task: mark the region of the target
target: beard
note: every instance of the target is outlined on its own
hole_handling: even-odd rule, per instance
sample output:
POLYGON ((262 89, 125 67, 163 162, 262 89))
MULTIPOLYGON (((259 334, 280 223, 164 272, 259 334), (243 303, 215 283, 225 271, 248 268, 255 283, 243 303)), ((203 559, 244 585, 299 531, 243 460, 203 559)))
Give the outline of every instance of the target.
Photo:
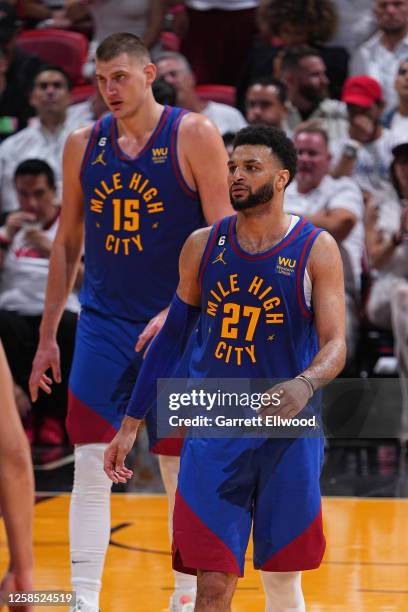
POLYGON ((273 198, 274 192, 273 184, 267 183, 260 187, 255 191, 249 190, 248 196, 245 198, 234 198, 232 195, 230 189, 230 199, 233 209, 237 212, 255 208, 256 207, 267 203, 273 198))
POLYGON ((403 34, 405 30, 405 24, 394 24, 396 25, 390 24, 392 25, 386 25, 382 27, 382 30, 387 34, 395 34, 393 35, 403 34))
POLYGON ((316 104, 316 105, 323 101, 328 95, 328 87, 323 87, 317 90, 314 86, 305 85, 299 89, 299 93, 310 102, 316 104))

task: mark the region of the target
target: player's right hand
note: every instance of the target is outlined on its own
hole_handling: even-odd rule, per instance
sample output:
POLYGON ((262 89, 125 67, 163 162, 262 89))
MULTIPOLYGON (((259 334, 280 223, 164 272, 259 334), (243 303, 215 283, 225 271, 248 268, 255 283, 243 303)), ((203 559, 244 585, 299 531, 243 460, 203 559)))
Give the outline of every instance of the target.
POLYGON ((125 483, 133 476, 133 471, 127 468, 124 463, 127 455, 133 447, 141 420, 126 416, 123 421, 121 427, 107 448, 104 453, 104 470, 108 477, 115 483, 125 483))
POLYGON ((29 381, 29 387, 31 399, 34 403, 38 397, 38 389, 40 388, 48 394, 51 394, 51 386, 53 382, 61 383, 60 360, 60 351, 57 343, 53 340, 46 343, 40 343, 33 361, 32 369, 29 381), (52 372, 52 379, 45 374, 49 368, 52 372))

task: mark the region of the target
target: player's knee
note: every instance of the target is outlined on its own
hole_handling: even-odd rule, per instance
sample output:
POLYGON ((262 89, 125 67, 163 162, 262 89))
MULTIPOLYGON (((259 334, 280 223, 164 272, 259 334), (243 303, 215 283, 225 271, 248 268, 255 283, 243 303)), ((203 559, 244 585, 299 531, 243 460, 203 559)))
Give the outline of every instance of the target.
POLYGON ((268 605, 267 610, 275 610, 279 612, 289 609, 299 611, 304 610, 304 602, 301 585, 301 572, 262 572, 262 578, 268 605))
POLYGON ((201 572, 198 577, 197 586, 197 600, 202 604, 206 603, 208 605, 212 602, 224 599, 231 589, 231 583, 235 581, 235 577, 230 575, 217 572, 201 572))
POLYGON ((103 471, 103 455, 107 444, 85 444, 83 445, 77 445, 74 452, 75 458, 74 481, 74 492, 79 490, 89 492, 93 491, 97 488, 110 491, 112 483, 103 471))

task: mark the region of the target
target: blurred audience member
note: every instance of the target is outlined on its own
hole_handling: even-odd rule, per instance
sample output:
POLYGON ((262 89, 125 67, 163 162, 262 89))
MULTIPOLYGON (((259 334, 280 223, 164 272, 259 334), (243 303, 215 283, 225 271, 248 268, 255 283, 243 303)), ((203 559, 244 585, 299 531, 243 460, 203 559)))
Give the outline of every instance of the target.
POLYGON ((327 47, 326 43, 332 38, 336 29, 337 15, 332 0, 262 0, 258 12, 258 22, 260 35, 255 39, 239 81, 237 98, 239 108, 243 102, 243 95, 248 83, 256 77, 273 75, 277 78, 281 79, 281 62, 286 49, 306 44, 312 47, 324 61, 328 73, 330 97, 339 98, 342 84, 347 75, 347 52, 342 48, 327 47))
MULTIPOLYGON (((294 142, 298 157, 298 163, 296 177, 286 190, 285 205, 287 212, 302 215, 317 226, 328 230, 338 242, 344 267, 346 298, 346 321, 347 365, 351 366, 358 338, 362 261, 364 249, 364 228, 363 224, 364 204, 361 191, 351 178, 336 179, 329 175, 330 156, 327 132, 315 122, 299 126, 295 133, 294 142)), ((310 300, 311 282, 306 280, 305 292, 310 300)))
POLYGON ((247 90, 245 98, 245 118, 249 124, 261 123, 283 129, 287 132, 287 127, 285 121, 288 113, 287 104, 287 94, 286 85, 273 77, 259 77, 250 84, 247 90))
POLYGON ((372 10, 373 0, 358 0, 358 4, 349 0, 332 0, 336 7, 338 16, 338 23, 336 32, 333 38, 329 43, 335 45, 343 47, 351 54, 375 32, 377 25, 372 10))
POLYGON ((155 100, 159 103, 164 105, 165 104, 172 106, 176 106, 177 96, 176 91, 174 87, 168 82, 162 78, 157 78, 152 86, 152 89, 155 100))
POLYGON ((307 46, 290 48, 283 57, 281 69, 282 81, 287 85, 289 104, 287 122, 288 127, 292 132, 300 123, 310 119, 320 119, 328 133, 330 144, 346 136, 348 127, 347 114, 345 104, 337 100, 328 98, 328 79, 324 63, 318 52, 312 48, 307 46))
MULTIPOLYGON (((357 49, 352 59, 350 69, 350 75, 359 75, 366 74, 377 80, 383 89, 387 110, 396 106, 398 102, 394 86, 395 79, 401 59, 408 57, 408 0, 374 0, 374 12, 378 25, 379 31, 357 49)), ((356 9, 356 21, 360 18, 356 9)))
POLYGON ((61 182, 63 148, 67 137, 71 131, 86 124, 89 120, 75 114, 75 110, 68 111, 70 100, 70 84, 68 76, 59 68, 49 68, 40 70, 34 80, 31 96, 31 103, 38 115, 25 129, 5 140, 0 146, 0 211, 6 212, 18 209, 18 202, 14 184, 14 173, 18 164, 29 157, 34 157, 47 160, 53 168, 59 187, 61 182))
MULTIPOLYGON (((34 497, 34 490, 33 473, 29 448, 14 401, 13 394, 12 380, 3 348, 0 342, 0 411, 2 423, 0 433, 0 506, 7 536, 9 555, 9 568, 0 583, 0 607, 2 600, 2 595, 11 592, 25 592, 33 590, 33 561, 32 532, 34 497)), ((35 608, 29 604, 16 608, 22 612, 33 612, 35 608)))
POLYGON ((66 0, 66 14, 74 26, 78 22, 84 19, 87 15, 91 16, 93 24, 93 38, 90 46, 88 62, 84 70, 87 78, 93 75, 94 52, 99 43, 111 34, 122 32, 131 32, 141 38, 151 53, 156 54, 160 52, 159 38, 165 11, 165 0, 115 0, 66 0))
POLYGON ((393 140, 400 134, 408 134, 408 54, 407 57, 400 63, 395 81, 395 87, 398 97, 398 105, 386 114, 383 118, 383 124, 391 130, 393 134, 393 140))
POLYGON ((16 12, 15 7, 7 2, 0 2, 0 140, 25 127, 29 118, 35 114, 29 100, 29 85, 36 72, 45 66, 44 62, 37 57, 25 51, 17 45, 17 36, 19 32, 19 25, 16 19, 16 12))
MULTIPOLYGON (((20 206, 18 211, 9 214, 5 225, 0 228, 0 244, 3 261, 0 288, 0 334, 15 382, 28 396, 28 382, 39 334, 39 329, 44 303, 51 247, 57 231, 60 211, 56 198, 56 187, 54 173, 46 162, 36 159, 25 160, 15 171, 15 184, 20 206)), ((79 303, 75 295, 70 294, 59 329, 62 364, 62 382, 55 387, 52 396, 42 393, 28 420, 29 426, 28 431, 31 441, 41 444, 63 444, 65 437, 64 422, 67 404, 67 382, 73 353, 77 314, 79 310, 79 303)))
POLYGON ((333 176, 353 176, 363 191, 373 193, 383 189, 388 190, 389 169, 392 157, 391 153, 392 139, 391 132, 382 126, 380 119, 384 108, 384 103, 382 90, 378 82, 370 77, 362 75, 349 78, 344 85, 342 99, 347 105, 349 120, 349 129, 347 137, 333 143, 333 176))
POLYGON ((377 273, 372 286, 367 306, 367 312, 370 322, 381 329, 392 330, 394 338, 394 353, 397 358, 403 396, 403 407, 401 429, 401 438, 408 441, 408 134, 400 135, 400 142, 396 142, 392 150, 393 156, 391 174, 393 187, 392 192, 376 198, 370 198, 367 204, 366 221, 366 241, 370 263, 377 273))
POLYGON ((184 15, 186 23, 184 28, 186 33, 181 45, 181 51, 187 58, 192 67, 198 83, 203 84, 213 83, 236 85, 242 66, 246 59, 256 31, 255 17, 259 0, 182 0, 178 5, 185 5, 184 15))
POLYGON ((205 100, 199 97, 195 90, 196 81, 190 65, 183 55, 173 52, 165 52, 156 59, 158 77, 171 84, 176 90, 178 106, 204 115, 211 119, 218 128, 222 135, 227 132, 236 132, 247 124, 242 114, 237 109, 225 104, 212 101, 205 100))

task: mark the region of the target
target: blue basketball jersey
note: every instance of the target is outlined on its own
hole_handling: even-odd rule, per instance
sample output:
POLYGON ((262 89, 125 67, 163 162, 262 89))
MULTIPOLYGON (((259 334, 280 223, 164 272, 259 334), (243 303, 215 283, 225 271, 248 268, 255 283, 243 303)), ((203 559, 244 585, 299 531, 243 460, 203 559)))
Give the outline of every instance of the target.
POLYGON ((232 216, 224 219, 213 227, 202 258, 199 274, 202 291, 202 311, 197 342, 192 356, 190 375, 196 378, 292 378, 304 370, 311 362, 318 350, 318 343, 311 308, 306 304, 303 287, 304 274, 309 254, 315 240, 321 231, 302 218, 294 226, 282 241, 266 252, 255 254, 246 253, 239 245, 236 234, 237 216, 232 216))
POLYGON ((82 306, 95 310, 102 314, 124 318, 135 321, 146 321, 169 304, 178 282, 178 257, 183 244, 190 233, 205 224, 197 193, 191 190, 182 177, 177 157, 177 140, 179 123, 186 111, 166 106, 150 139, 135 158, 130 158, 119 148, 117 123, 110 113, 95 124, 83 159, 81 179, 84 196, 85 222, 85 275, 80 297, 82 306))

